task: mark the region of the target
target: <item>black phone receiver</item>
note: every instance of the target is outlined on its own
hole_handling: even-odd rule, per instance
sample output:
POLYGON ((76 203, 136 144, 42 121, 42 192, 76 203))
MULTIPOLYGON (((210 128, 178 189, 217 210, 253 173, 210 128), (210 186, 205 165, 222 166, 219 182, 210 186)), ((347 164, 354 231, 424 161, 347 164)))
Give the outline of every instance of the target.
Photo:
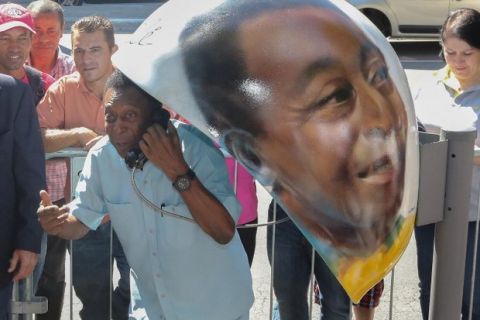
MULTIPOLYGON (((130 169, 136 168, 142 170, 144 165, 148 160, 141 150, 137 145, 136 147, 128 151, 125 157, 125 162, 130 169)), ((163 129, 167 130, 170 117, 170 113, 166 110, 160 107, 154 109, 152 116, 151 125, 156 123, 160 124, 163 129)))

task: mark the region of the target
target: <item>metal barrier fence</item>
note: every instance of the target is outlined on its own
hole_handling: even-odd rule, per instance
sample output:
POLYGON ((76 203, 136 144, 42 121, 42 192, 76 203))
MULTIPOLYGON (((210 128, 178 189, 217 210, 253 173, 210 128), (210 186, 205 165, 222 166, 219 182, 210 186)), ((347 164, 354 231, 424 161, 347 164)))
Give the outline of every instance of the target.
MULTIPOLYGON (((432 223, 437 223, 435 239, 435 247, 430 306, 430 320, 445 320, 458 319, 460 314, 462 296, 466 239, 462 238, 465 233, 468 217, 468 199, 471 175, 472 144, 475 137, 475 132, 443 132, 441 137, 429 134, 421 134, 420 144, 420 177, 417 225, 432 223), (463 239, 451 241, 452 234, 463 239)), ((45 298, 33 296, 32 276, 26 280, 27 293, 22 298, 18 294, 18 282, 14 286, 14 292, 10 306, 11 320, 33 319, 33 314, 38 314, 46 312, 46 303, 45 298)), ((71 190, 73 191, 83 164, 86 153, 80 149, 69 148, 58 152, 47 155, 47 159, 54 158, 68 158, 70 162, 70 175, 71 190)), ((310 319, 320 316, 319 312, 314 312, 313 291, 313 269, 315 252, 312 248, 312 268, 308 302, 310 319)), ((273 268, 265 267, 270 269, 269 300, 269 311, 264 315, 272 319, 275 307, 274 303, 275 299, 272 285, 274 277, 273 268)), ((393 269, 391 273, 390 298, 388 319, 404 319, 401 315, 394 316, 393 312, 394 300, 393 296, 395 277, 393 269)), ((73 302, 75 294, 70 280, 69 319, 81 319, 78 315, 74 314, 73 302)), ((275 245, 276 225, 273 223, 272 256, 275 257, 275 245)), ((477 223, 475 238, 475 253, 477 249, 479 228, 477 223)), ((72 279, 72 264, 74 253, 70 257, 70 279, 72 279)), ((470 305, 473 305, 473 285, 470 296, 470 305)), ((474 259, 472 282, 474 284, 475 263, 474 259)), ((274 209, 272 220, 276 221, 276 210, 274 209)), ((252 320, 264 320, 254 316, 250 315, 252 320)), ((110 274, 113 274, 113 262, 110 266, 110 274)), ((472 320, 472 309, 470 313, 468 320, 472 320)), ((110 293, 110 312, 112 298, 110 293)), ((110 255, 113 248, 110 244, 110 255)), ((61 319, 67 319, 64 314, 61 319)), ((69 251, 72 252, 72 244, 69 251)))

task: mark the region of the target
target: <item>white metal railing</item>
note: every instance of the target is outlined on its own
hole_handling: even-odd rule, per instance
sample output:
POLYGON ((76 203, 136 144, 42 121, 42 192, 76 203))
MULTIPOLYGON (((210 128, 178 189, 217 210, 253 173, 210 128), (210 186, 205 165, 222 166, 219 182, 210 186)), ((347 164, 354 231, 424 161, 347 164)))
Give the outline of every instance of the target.
MULTIPOLYGON (((40 297, 35 297, 32 292, 32 279, 30 276, 25 282, 28 289, 26 295, 22 297, 18 296, 18 283, 15 283, 10 312, 12 313, 11 320, 29 319, 33 319, 33 314, 38 314, 46 311, 45 306, 46 302, 44 298, 40 297)), ((59 152, 47 154, 47 159, 56 158, 65 158, 69 159, 70 165, 70 179, 72 193, 78 179, 79 173, 81 170, 86 152, 82 150, 74 148, 69 148, 59 152)), ((312 279, 309 291, 309 297, 308 302, 310 307, 309 314, 311 320, 320 316, 318 309, 314 309, 313 294, 313 276, 314 252, 312 249, 312 271, 310 275, 312 279)), ((272 286, 275 275, 272 268, 267 264, 263 268, 270 268, 269 299, 269 311, 263 314, 267 317, 272 318, 275 299, 272 286)), ((393 270, 391 274, 390 297, 388 312, 388 319, 402 319, 401 315, 393 316, 394 302, 393 298, 395 277, 393 270)), ((69 319, 79 319, 74 310, 74 299, 75 295, 71 279, 70 285, 69 314, 69 319)), ((433 314, 439 314, 445 308, 451 308, 451 302, 442 302, 442 305, 438 305, 438 300, 432 299, 431 304, 431 310, 436 310, 433 314)), ((275 263, 275 233, 276 225, 273 224, 272 229, 273 233, 272 240, 272 263, 275 263)), ((442 294, 434 291, 442 289, 442 285, 435 285, 432 283, 432 296, 442 294)), ((441 201, 428 196, 422 195, 418 201, 441 201)), ((461 300, 461 294, 455 299, 448 290, 447 294, 450 301, 455 300, 461 300)), ((477 250, 478 234, 479 229, 477 224, 475 239, 475 250, 477 250)), ((440 283, 445 275, 445 274, 439 276, 437 272, 436 278, 432 279, 440 283)), ((70 280, 72 276, 72 261, 74 254, 70 255, 70 280)), ((470 298, 471 306, 473 302, 473 285, 470 298)), ((419 220, 423 219, 420 215, 424 216, 425 212, 419 212, 419 220)), ((110 274, 114 273, 113 270, 113 263, 110 266, 110 274)), ((273 216, 273 220, 276 220, 276 210, 274 209, 273 216)), ((475 272, 473 272, 472 281, 472 285, 474 282, 475 272)), ((112 254, 112 245, 110 242, 110 254, 112 254)), ((111 311, 111 306, 112 296, 109 297, 111 311)), ((252 320, 264 320, 264 318, 260 319, 252 318, 252 320)), ((422 187, 420 192, 427 192, 422 187)), ((426 182, 428 187, 432 187, 430 183, 426 182)), ((256 256, 262 253, 257 250, 256 256)), ((445 319, 438 316, 434 319, 445 319)), ((263 212, 259 212, 259 216, 263 216, 263 212)), ((72 252, 72 247, 70 243, 70 252, 72 252)), ((253 270, 254 278, 255 282, 255 270, 253 270)), ((424 150, 420 153, 429 153, 424 150)), ((259 286, 258 284, 254 283, 254 287, 259 286)), ((64 314, 61 319, 66 319, 64 314)), ((457 259, 453 263, 458 264, 457 259)), ((461 281, 463 286, 463 275, 461 281)), ((419 209, 423 206, 419 204, 419 209)), ((261 287, 266 287, 263 283, 261 287)), ((470 320, 471 318, 471 309, 470 311, 470 320)), ((432 194, 431 190, 427 191, 432 194)), ((454 183, 462 183, 458 181, 454 183)), ((458 251, 463 251, 457 248, 458 251)))

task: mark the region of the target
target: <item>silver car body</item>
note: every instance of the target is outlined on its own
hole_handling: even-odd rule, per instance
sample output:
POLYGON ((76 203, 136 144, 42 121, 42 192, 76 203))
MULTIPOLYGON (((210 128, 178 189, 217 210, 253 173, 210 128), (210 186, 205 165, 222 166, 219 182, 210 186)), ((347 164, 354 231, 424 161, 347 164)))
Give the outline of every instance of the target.
POLYGON ((480 10, 480 0, 346 0, 351 4, 364 13, 380 30, 386 36, 393 38, 423 38, 427 37, 438 38, 438 31, 450 11, 460 8, 467 7, 480 10))

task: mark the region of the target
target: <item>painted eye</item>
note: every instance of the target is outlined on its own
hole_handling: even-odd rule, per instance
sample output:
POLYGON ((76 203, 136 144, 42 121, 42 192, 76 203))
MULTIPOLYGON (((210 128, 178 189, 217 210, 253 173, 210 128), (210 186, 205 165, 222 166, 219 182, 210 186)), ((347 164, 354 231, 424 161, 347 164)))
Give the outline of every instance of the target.
POLYGON ((344 102, 346 102, 352 99, 354 95, 354 91, 352 86, 349 84, 347 84, 343 86, 335 89, 332 93, 325 97, 321 99, 320 100, 317 105, 321 107, 322 107, 328 104, 340 104, 344 102))
POLYGON ((388 80, 389 76, 388 69, 386 66, 382 66, 373 73, 368 81, 369 81, 370 84, 377 87, 381 85, 386 81, 388 80))

